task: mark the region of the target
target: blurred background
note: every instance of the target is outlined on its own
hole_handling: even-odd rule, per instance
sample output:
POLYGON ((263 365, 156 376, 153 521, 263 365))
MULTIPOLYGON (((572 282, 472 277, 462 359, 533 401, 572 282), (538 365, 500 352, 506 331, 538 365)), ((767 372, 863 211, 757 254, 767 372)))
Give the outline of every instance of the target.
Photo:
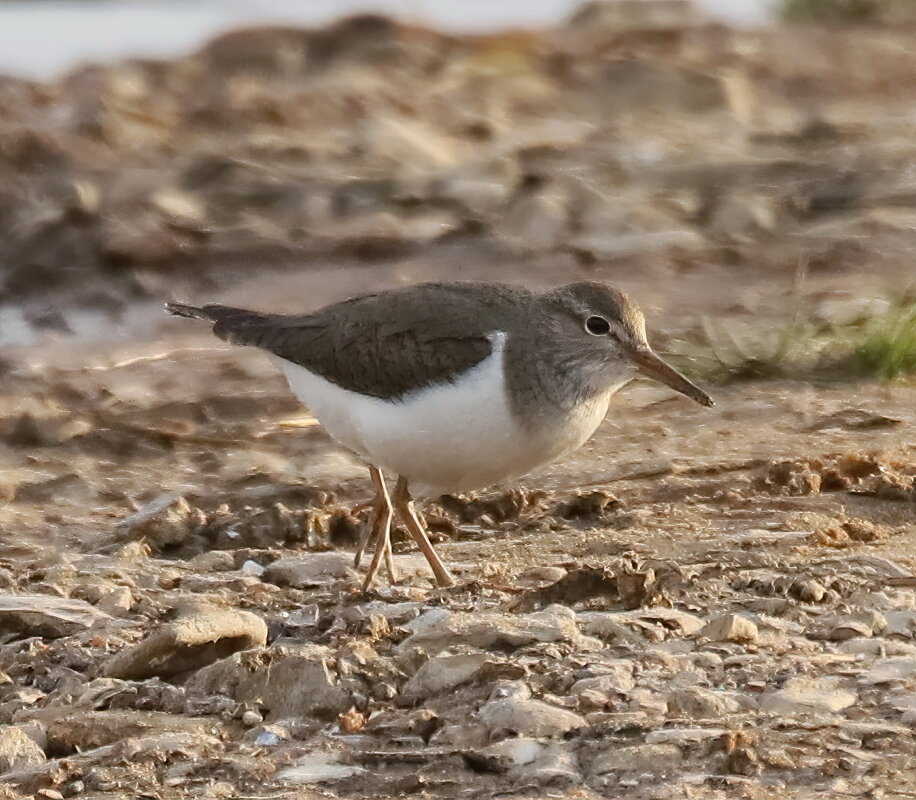
POLYGON ((98 338, 157 325, 160 299, 229 292, 255 276, 264 300, 297 307, 296 296, 325 300, 364 286, 443 276, 559 281, 576 274, 617 279, 697 332, 698 314, 784 315, 786 290, 797 296, 801 276, 829 301, 813 315, 850 314, 905 288, 913 226, 911 83, 915 74, 912 3, 902 0, 622 0, 579 4, 568 0, 504 3, 391 0, 374 2, 13 2, 0 2, 0 346, 32 344, 67 334, 98 338))

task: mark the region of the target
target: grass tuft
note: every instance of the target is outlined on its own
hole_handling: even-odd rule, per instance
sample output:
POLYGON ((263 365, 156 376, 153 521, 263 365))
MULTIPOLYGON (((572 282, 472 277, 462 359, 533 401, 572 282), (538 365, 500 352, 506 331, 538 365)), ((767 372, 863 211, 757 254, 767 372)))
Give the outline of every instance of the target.
POLYGON ((774 379, 831 380, 893 379, 916 374, 916 300, 904 298, 888 304, 881 312, 852 323, 834 324, 798 315, 763 328, 748 328, 740 332, 726 325, 704 321, 703 335, 696 340, 675 342, 669 352, 670 357, 689 375, 705 382, 724 384, 740 381, 774 379))
POLYGON ((854 338, 852 351, 842 364, 848 374, 891 379, 916 373, 916 305, 895 304, 883 317, 868 320, 854 338))

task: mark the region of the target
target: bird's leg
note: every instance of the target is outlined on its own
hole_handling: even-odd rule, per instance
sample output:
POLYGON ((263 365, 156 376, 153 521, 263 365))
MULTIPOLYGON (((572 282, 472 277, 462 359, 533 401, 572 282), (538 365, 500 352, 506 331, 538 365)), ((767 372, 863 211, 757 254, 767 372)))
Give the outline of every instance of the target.
POLYGON ((455 582, 433 547, 423 526, 418 519, 409 491, 407 480, 401 475, 397 482, 393 495, 394 507, 427 560, 440 586, 452 586, 455 582))
MULTIPOLYGON (((362 557, 370 540, 377 529, 378 523, 381 517, 383 506, 379 495, 377 494, 370 503, 371 509, 367 522, 363 527, 354 557, 354 568, 358 569, 361 564, 362 557)), ((370 472, 375 468, 370 466, 370 472)))
MULTIPOLYGON (((393 561, 393 556, 390 532, 386 538, 385 545, 385 551, 384 555, 386 568, 389 576, 389 582, 393 584, 397 582, 398 576, 396 568, 393 561)), ((393 508, 391 514, 393 519, 393 508)))
MULTIPOLYGON (((375 467, 370 467, 370 476, 376 488, 376 506, 374 510, 370 534, 375 534, 375 547, 374 554, 364 581, 363 590, 367 591, 377 573, 383 557, 391 580, 396 580, 391 551, 390 534, 393 512, 391 501, 381 470, 375 467)), ((360 558, 365 547, 362 541, 356 557, 360 558)))

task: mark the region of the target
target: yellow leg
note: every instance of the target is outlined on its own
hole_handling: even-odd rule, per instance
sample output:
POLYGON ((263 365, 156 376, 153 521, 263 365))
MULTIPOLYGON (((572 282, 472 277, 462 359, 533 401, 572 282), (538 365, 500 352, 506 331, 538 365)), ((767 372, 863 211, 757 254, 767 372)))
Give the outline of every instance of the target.
POLYGON ((402 476, 398 478, 393 497, 394 507, 429 564, 440 586, 452 586, 455 582, 433 547, 422 524, 417 517, 409 491, 407 480, 402 476))
MULTIPOLYGON (((366 575, 362 590, 367 591, 379 569, 383 556, 391 580, 396 581, 396 575, 391 554, 390 532, 393 515, 393 509, 384 478, 380 470, 375 467, 370 467, 370 475, 377 492, 376 497, 377 507, 373 514, 373 519, 370 534, 375 534, 375 545, 373 557, 366 575)), ((356 559, 361 560, 362 552, 366 547, 362 541, 356 559)))

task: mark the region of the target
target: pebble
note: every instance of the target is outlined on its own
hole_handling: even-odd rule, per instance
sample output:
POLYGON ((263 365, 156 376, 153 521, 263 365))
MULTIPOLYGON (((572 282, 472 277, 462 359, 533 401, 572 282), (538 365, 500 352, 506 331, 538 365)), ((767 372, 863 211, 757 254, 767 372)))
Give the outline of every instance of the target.
POLYGON ((242 724, 250 728, 255 727, 263 722, 263 717, 257 712, 253 710, 246 710, 242 715, 241 720, 242 724))
POLYGON ((171 677, 197 669, 239 650, 245 650, 265 644, 267 636, 267 625, 258 615, 244 611, 201 607, 185 616, 159 626, 139 643, 112 656, 103 667, 103 674, 109 677, 136 679, 155 677, 171 677))
POLYGON ((620 747, 615 745, 601 753, 594 759, 591 768, 592 774, 601 776, 610 773, 650 773, 655 776, 669 775, 679 768, 682 758, 681 749, 673 744, 647 744, 620 747))
POLYGON ((907 656, 916 657, 916 644, 892 639, 860 637, 844 641, 837 648, 839 652, 856 655, 907 656))
POLYGON ((518 575, 515 580, 515 585, 526 588, 535 588, 552 584, 562 579, 568 573, 565 568, 554 566, 541 566, 527 569, 518 575))
POLYGON ((699 634, 713 641, 722 642, 730 641, 742 643, 756 642, 758 638, 758 629, 756 624, 746 617, 738 614, 724 614, 711 619, 701 630, 699 634))
POLYGON ((210 572, 229 571, 235 569, 235 560, 231 552, 223 550, 214 550, 212 551, 204 552, 197 555, 188 562, 188 566, 195 570, 203 572, 210 572))
POLYGON ((404 688, 404 696, 423 698, 451 690, 474 679, 488 663, 492 663, 493 657, 485 653, 463 655, 441 656, 430 660, 423 664, 408 681, 404 688))
POLYGON ((581 777, 576 754, 566 743, 554 742, 545 748, 544 752, 531 764, 518 769, 515 776, 524 783, 533 782, 539 785, 555 787, 569 787, 581 784, 581 777))
POLYGON ((329 648, 310 643, 237 653, 204 667, 188 679, 184 686, 191 693, 225 695, 240 703, 259 708, 266 719, 289 718, 303 718, 316 715, 338 714, 349 709, 353 704, 351 679, 340 679, 332 673, 328 666, 334 652, 329 648))
POLYGON ((810 603, 819 603, 824 597, 827 591, 825 586, 815 579, 809 579, 795 581, 790 588, 790 593, 800 601, 810 603))
POLYGON ((478 712, 479 719, 489 728, 491 735, 495 737, 507 734, 540 738, 561 736, 573 730, 586 727, 587 723, 584 717, 571 711, 553 706, 538 700, 509 698, 489 701, 478 712))
POLYGON ((133 594, 129 588, 125 586, 117 586, 101 593, 97 603, 98 608, 114 617, 122 617, 128 614, 133 606, 134 600, 133 594))
POLYGON ((761 709, 772 714, 790 717, 809 714, 826 714, 839 712, 855 704, 858 698, 855 693, 839 688, 840 679, 832 677, 815 679, 803 677, 788 679, 782 689, 764 694, 759 701, 761 709))
POLYGON ((0 773, 15 770, 22 769, 44 763, 46 759, 45 753, 32 738, 17 726, 1 726, 0 731, 0 773))
POLYGON ((353 567, 353 555, 331 551, 277 559, 264 570, 263 580, 282 586, 290 586, 296 588, 308 588, 330 584, 343 579, 354 579, 358 576, 353 567))
POLYGON ((253 733, 253 741, 255 745, 263 747, 271 747, 276 746, 291 738, 289 730, 283 726, 279 725, 263 725, 262 727, 253 729, 250 734, 246 734, 246 738, 253 733))
POLYGON ((606 674, 581 679, 575 682, 568 693, 581 697, 588 696, 599 697, 605 703, 610 702, 616 695, 625 693, 635 686, 632 663, 627 662, 620 662, 613 672, 606 674))
POLYGON ((536 613, 513 615, 490 612, 479 613, 455 612, 439 608, 429 610, 416 619, 403 626, 411 635, 399 645, 400 649, 419 648, 432 652, 463 644, 483 649, 499 645, 503 647, 518 647, 539 642, 575 641, 580 639, 574 613, 564 606, 555 605, 536 613))
POLYGON ((302 757, 294 765, 280 770, 276 777, 282 782, 297 785, 326 783, 339 781, 365 771, 364 769, 355 765, 339 763, 337 754, 315 752, 302 757))
POLYGON ((876 610, 866 610, 851 614, 832 614, 821 617, 808 633, 809 638, 834 641, 845 641, 853 638, 864 637, 870 637, 885 630, 888 624, 887 620, 882 613, 876 610))
POLYGON ((262 577, 265 571, 265 567, 264 567, 256 561, 249 559, 244 561, 241 567, 241 571, 246 574, 256 577, 262 577))
POLYGON ((860 678, 860 683, 867 685, 875 685, 907 680, 916 675, 916 658, 910 657, 884 658, 874 665, 864 677, 860 678))
POLYGON ((701 743, 719 737, 726 733, 725 728, 666 728, 649 732, 646 736, 645 740, 647 744, 671 744, 684 745, 701 743))
POLYGON ((684 716, 694 718, 708 719, 717 718, 727 713, 737 712, 740 708, 739 703, 725 692, 715 691, 699 687, 690 687, 676 690, 672 692, 667 701, 667 713, 672 716, 684 716))
POLYGON ((481 755, 493 759, 503 767, 514 767, 523 766, 535 762, 544 751, 544 744, 538 740, 528 737, 521 736, 516 738, 504 739, 479 751, 481 755))
POLYGON ((54 639, 80 633, 111 620, 110 616, 86 601, 41 594, 23 594, 19 595, 0 595, 0 629, 26 632, 31 636, 38 636, 54 639))

